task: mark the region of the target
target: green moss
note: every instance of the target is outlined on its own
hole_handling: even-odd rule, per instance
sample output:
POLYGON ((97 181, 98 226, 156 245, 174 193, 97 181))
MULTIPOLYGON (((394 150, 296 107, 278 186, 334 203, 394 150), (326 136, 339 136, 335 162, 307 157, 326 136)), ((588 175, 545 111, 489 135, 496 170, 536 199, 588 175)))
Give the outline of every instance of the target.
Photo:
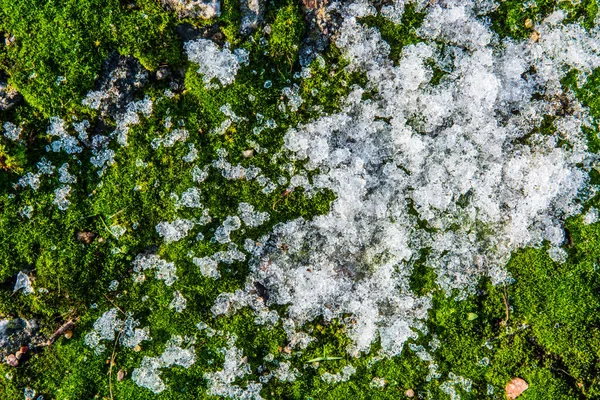
MULTIPOLYGON (((207 90, 194 65, 185 63, 175 31, 176 17, 152 0, 136 1, 132 6, 120 1, 33 2, 0 0, 0 31, 16 35, 16 43, 0 48, 0 65, 9 73, 11 83, 25 95, 26 102, 0 117, 24 126, 23 143, 0 139, 0 283, 0 316, 37 318, 44 334, 51 335, 66 319, 79 318, 72 339, 63 337, 16 368, 0 364, 0 384, 7 399, 22 399, 24 387, 32 387, 50 399, 109 398, 122 399, 170 399, 207 398, 204 373, 222 369, 225 335, 208 336, 194 325, 206 321, 215 329, 235 336, 254 372, 262 364, 270 371, 277 366, 265 364, 264 357, 271 353, 281 361, 285 356, 302 375, 294 382, 269 381, 264 390, 264 398, 307 399, 399 399, 408 388, 417 391, 419 398, 449 398, 442 385, 452 373, 472 380, 470 392, 455 386, 462 399, 501 398, 506 382, 518 375, 530 384, 522 399, 598 398, 599 312, 600 224, 583 225, 579 216, 566 223, 572 241, 567 262, 559 265, 548 258, 546 248, 517 251, 507 267, 516 281, 504 288, 482 280, 476 292, 459 301, 455 292, 448 296, 437 287, 435 271, 426 263, 426 253, 413 266, 410 288, 420 295, 432 295, 433 304, 425 325, 428 331, 408 343, 426 348, 433 359, 425 362, 407 345, 400 356, 379 360, 375 356, 381 345, 374 343, 369 354, 356 359, 348 355, 349 339, 340 321, 313 320, 302 328, 316 339, 303 352, 288 352, 287 337, 281 325, 257 326, 249 309, 215 319, 210 310, 218 293, 241 289, 249 272, 246 262, 220 266, 220 280, 203 277, 189 255, 201 257, 226 248, 210 241, 215 228, 244 201, 272 214, 268 224, 231 235, 238 248, 244 238, 266 235, 276 223, 327 213, 335 195, 327 190, 310 197, 301 190, 263 194, 256 181, 229 181, 213 171, 202 187, 202 203, 211 210, 213 221, 179 242, 165 244, 155 231, 156 224, 179 217, 192 218, 199 214, 193 210, 176 210, 171 197, 194 185, 188 165, 180 159, 188 151, 187 144, 151 150, 151 140, 164 133, 164 119, 183 120, 199 153, 197 166, 212 163, 218 149, 227 149, 232 164, 255 165, 274 181, 281 173, 280 166, 289 162, 298 169, 302 163, 282 157, 273 162, 272 155, 282 147, 285 130, 337 109, 354 84, 365 86, 366 77, 347 71, 343 55, 333 46, 310 66, 311 78, 297 78, 297 48, 303 38, 304 24, 297 3, 270 3, 266 18, 272 27, 268 42, 260 41, 263 31, 244 39, 239 33, 239 2, 224 0, 222 17, 209 21, 188 21, 197 26, 217 22, 232 45, 250 50, 250 65, 240 70, 233 85, 207 90), (151 71, 163 62, 185 69, 186 92, 158 101, 167 84, 153 81, 143 91, 155 101, 153 115, 131 130, 128 147, 117 148, 116 161, 101 178, 90 165, 87 149, 80 157, 81 166, 66 155, 45 152, 47 116, 56 114, 93 120, 79 105, 84 94, 92 88, 107 54, 113 50, 136 57, 151 71), (135 315, 141 326, 148 326, 154 340, 143 343, 139 352, 106 342, 108 350, 100 357, 84 344, 84 336, 104 311, 116 306, 135 315), (129 378, 144 356, 158 356, 172 334, 194 337, 197 361, 190 369, 175 367, 160 374, 170 389, 157 396, 133 383, 129 378), (53 204, 53 191, 59 184, 57 176, 44 177, 39 191, 12 189, 21 172, 36 171, 35 162, 46 156, 58 167, 67 161, 79 178, 69 198, 72 204, 64 213, 53 204), (170 288, 150 274, 144 283, 134 283, 130 266, 136 255, 149 250, 176 264, 178 279, 170 288), (30 271, 35 287, 49 290, 28 296, 12 293, 14 278, 19 270, 30 271), (220 109, 226 103, 243 119, 222 135, 210 134, 226 118, 220 109), (283 108, 282 89, 295 85, 304 102, 295 113, 283 108), (320 378, 324 372, 337 373, 348 364, 358 371, 347 381, 329 385, 320 378), (187 309, 179 315, 168 308, 174 290, 179 290, 187 300, 187 309), (253 134, 259 115, 277 122, 277 128, 253 134), (242 155, 252 140, 269 151, 246 160, 242 155), (86 245, 75 237, 85 230, 99 235, 86 245), (128 229, 118 240, 107 229, 115 223, 128 229), (19 214, 26 205, 34 207, 31 220, 19 214), (383 389, 372 386, 374 377, 386 379, 383 389), (122 368, 129 376, 119 383, 114 376, 122 368), (435 364, 440 377, 429 379, 431 363, 435 364), (116 292, 107 291, 110 280, 120 281, 116 292), (309 360, 325 356, 342 358, 314 363, 309 360), (442 344, 435 351, 430 344, 435 338, 442 344), (115 366, 106 363, 115 350, 115 366), (194 240, 200 231, 208 240, 194 240), (58 75, 67 79, 56 84, 58 75), (139 168, 138 159, 148 164, 139 168)), ((597 11, 596 1, 568 2, 538 1, 534 8, 524 8, 520 2, 506 1, 492 16, 493 27, 501 36, 526 37, 525 18, 538 22, 556 7, 567 9, 569 21, 580 20, 588 29, 597 11)), ((380 17, 367 17, 361 22, 377 28, 390 45, 392 59, 399 60, 403 47, 420 41, 415 32, 424 17, 409 5, 400 25, 380 17)), ((574 71, 564 80, 597 119, 600 115, 598 96, 600 73, 596 70, 580 88, 574 71)), ((590 150, 600 149, 596 129, 588 128, 590 150)), ((442 81, 444 72, 432 65, 434 85, 442 81)), ((552 133, 553 120, 545 120, 538 132, 552 133)), ((240 386, 257 378, 254 374, 239 380, 240 386)), ((600 173, 591 172, 592 183, 600 183, 600 173)), ((600 206, 596 197, 584 207, 600 206)))
POLYGON ((379 31, 383 40, 389 44, 390 48, 390 58, 396 62, 400 59, 404 47, 408 45, 415 44, 421 41, 416 32, 424 20, 425 13, 416 11, 416 6, 412 4, 408 4, 405 9, 400 24, 397 24, 381 15, 364 17, 360 20, 369 27, 376 27, 379 31))
POLYGON ((181 46, 175 34, 173 16, 164 12, 158 3, 150 0, 138 0, 131 8, 117 0, 103 1, 92 0, 52 1, 20 1, 5 0, 0 3, 0 30, 15 37, 15 42, 9 46, 3 46, 0 53, 0 65, 10 76, 9 82, 16 87, 30 105, 41 111, 46 116, 80 110, 80 99, 92 88, 100 70, 100 66, 112 48, 136 56, 148 69, 156 69, 160 62, 177 62, 181 56, 181 46))
POLYGON ((304 33, 304 26, 303 17, 297 3, 292 3, 279 9, 271 25, 271 30, 268 47, 269 53, 277 63, 287 63, 291 71, 298 58, 299 45, 304 33))
POLYGON ((598 11, 598 5, 596 0, 584 0, 575 2, 567 0, 538 0, 534 2, 527 2, 512 0, 505 0, 500 2, 499 7, 491 14, 492 28, 502 37, 511 37, 517 39, 521 39, 529 37, 532 33, 532 28, 525 27, 525 21, 529 19, 534 25, 542 22, 545 17, 554 11, 559 9, 564 10, 567 14, 566 22, 577 22, 587 29, 591 29, 594 25, 594 21, 598 11))

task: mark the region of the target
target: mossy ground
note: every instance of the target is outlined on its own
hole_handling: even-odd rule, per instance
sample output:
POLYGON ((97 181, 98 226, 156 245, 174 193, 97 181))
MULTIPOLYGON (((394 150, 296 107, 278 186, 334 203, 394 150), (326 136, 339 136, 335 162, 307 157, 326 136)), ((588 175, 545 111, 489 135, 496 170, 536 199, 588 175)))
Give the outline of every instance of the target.
MULTIPOLYGON (((9 83, 25 96, 25 103, 0 116, 1 122, 10 121, 24 126, 23 143, 0 139, 0 317, 38 318, 44 334, 49 335, 66 320, 79 318, 72 339, 63 337, 15 368, 0 364, 2 399, 21 399, 27 386, 52 399, 111 398, 122 399, 150 399, 207 398, 204 373, 222 368, 224 337, 206 337, 195 328, 196 323, 209 320, 212 328, 236 334, 254 371, 268 353, 286 356, 303 375, 293 384, 272 380, 263 391, 265 399, 398 399, 411 387, 423 398, 446 398, 440 387, 451 372, 473 381, 469 393, 456 386, 462 399, 503 398, 503 385, 517 375, 530 384, 522 399, 600 398, 598 362, 600 357, 600 224, 584 225, 578 216, 566 222, 571 239, 568 261, 560 265, 549 259, 545 248, 519 250, 506 266, 516 281, 510 286, 494 286, 482 280, 478 294, 461 301, 438 290, 433 272, 424 264, 413 272, 413 290, 433 295, 434 303, 427 324, 429 334, 411 342, 428 347, 434 337, 440 342, 439 348, 431 352, 441 378, 427 380, 430 365, 407 347, 400 356, 377 361, 371 355, 355 359, 346 356, 347 340, 340 325, 316 321, 306 329, 317 338, 304 352, 285 355, 286 337, 281 327, 256 326, 248 310, 213 320, 210 309, 217 294, 242 287, 248 268, 243 262, 222 269, 219 281, 202 276, 187 254, 191 251, 198 257, 218 251, 219 245, 192 239, 201 230, 207 238, 215 228, 242 200, 272 214, 269 223, 246 233, 258 238, 275 224, 300 216, 307 218, 327 212, 334 195, 324 192, 310 199, 298 190, 286 196, 277 191, 265 196, 255 182, 228 181, 214 174, 203 186, 203 202, 211 211, 213 222, 182 241, 165 245, 154 230, 157 223, 176 217, 171 192, 179 194, 193 183, 182 157, 187 151, 187 144, 151 151, 150 142, 161 130, 166 116, 184 120, 199 154, 198 164, 209 164, 220 147, 228 150, 230 162, 258 166, 274 180, 281 174, 270 158, 281 147, 286 129, 335 109, 352 84, 364 84, 364 76, 347 74, 342 57, 332 46, 325 55, 325 67, 313 62, 311 79, 299 79, 297 53, 305 30, 298 4, 290 0, 269 3, 266 19, 273 29, 265 44, 260 30, 247 39, 240 36, 238 2, 226 0, 218 22, 230 43, 250 50, 250 66, 241 69, 233 86, 208 91, 192 65, 187 65, 175 27, 181 21, 152 0, 130 2, 85 0, 47 1, 1 0, 0 5, 0 34, 16 37, 12 45, 0 45, 0 67, 10 75, 9 83), (128 147, 117 148, 116 162, 101 179, 90 166, 85 152, 80 166, 70 162, 78 177, 67 211, 59 211, 52 202, 57 177, 46 179, 38 191, 12 189, 21 173, 35 170, 35 163, 44 155, 59 167, 70 156, 46 153, 48 116, 95 118, 80 101, 93 88, 105 57, 113 50, 136 57, 147 69, 154 70, 161 64, 186 69, 185 92, 168 101, 155 101, 153 115, 131 131, 128 147), (99 357, 82 342, 95 320, 113 305, 132 313, 150 328, 153 340, 143 343, 141 352, 115 346, 115 367, 108 365, 111 349, 99 357), (116 382, 116 370, 133 371, 144 356, 159 355, 170 335, 196 336, 197 362, 189 369, 174 367, 160 374, 170 388, 158 396, 128 380, 116 382), (177 265, 178 279, 171 289, 153 278, 135 285, 130 274, 133 257, 151 248, 177 265), (282 113, 277 107, 282 88, 297 83, 304 102, 297 113, 282 113), (11 293, 15 275, 22 270, 31 270, 35 287, 49 290, 26 296, 11 293), (226 103, 247 120, 233 125, 224 135, 208 135, 225 117, 218 109, 226 103), (347 382, 328 385, 319 378, 324 371, 336 373, 350 363, 358 372, 347 382), (258 111, 278 124, 258 137, 251 132, 258 111), (187 309, 181 315, 168 309, 174 287, 187 298, 187 309), (270 151, 247 160, 241 156, 251 138, 270 151), (103 238, 86 245, 75 238, 78 231, 93 231, 103 238), (107 229, 116 223, 128 229, 117 241, 107 229), (19 214, 25 205, 34 207, 31 220, 19 214), (327 355, 343 359, 311 363, 307 361, 327 355), (371 386, 373 377, 385 378, 383 389, 371 386), (121 282, 116 292, 107 290, 112 279, 121 282), (143 169, 135 165, 138 158, 148 163, 143 169)), ((591 27, 599 6, 590 0, 575 5, 567 1, 538 1, 536 7, 524 7, 520 1, 504 1, 491 17, 493 27, 501 36, 528 37, 525 18, 537 20, 558 7, 567 9, 570 19, 591 27)), ((410 8, 400 26, 378 17, 362 21, 380 29, 396 60, 403 46, 419 40, 413 31, 423 17, 410 8)), ((598 70, 581 89, 572 80, 565 80, 598 119, 600 113, 598 70)), ((166 85, 153 81, 138 94, 158 98, 166 85)), ((600 149, 596 130, 589 130, 590 149, 600 149)), ((600 207, 598 195, 584 207, 600 207)), ((179 210, 177 216, 192 217, 194 212, 179 210)), ((597 184, 600 177, 594 170, 591 180, 597 184)), ((233 235, 233 241, 241 241, 242 233, 233 235)), ((196 25, 209 23, 190 20, 196 25)))

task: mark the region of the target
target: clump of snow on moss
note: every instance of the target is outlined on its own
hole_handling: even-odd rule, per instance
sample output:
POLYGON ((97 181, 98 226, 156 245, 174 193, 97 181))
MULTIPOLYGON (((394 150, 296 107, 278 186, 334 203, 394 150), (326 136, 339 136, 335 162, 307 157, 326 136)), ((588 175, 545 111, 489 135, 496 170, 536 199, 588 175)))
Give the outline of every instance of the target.
POLYGON ((598 221, 598 211, 595 207, 591 207, 583 216, 583 223, 587 225, 595 223, 598 221))
POLYGON ((154 254, 138 254, 133 262, 134 281, 140 282, 145 280, 145 276, 144 271, 149 270, 155 270, 155 275, 156 279, 163 280, 167 286, 171 286, 177 279, 176 272, 176 268, 173 262, 168 262, 162 259, 158 256, 154 254))
POLYGON ((165 349, 160 357, 144 357, 139 368, 134 369, 132 373, 132 381, 141 387, 145 387, 155 393, 159 393, 165 390, 167 387, 160 377, 160 369, 168 368, 175 365, 187 368, 191 367, 196 362, 195 349, 191 346, 185 348, 181 347, 185 340, 179 336, 174 336, 168 341, 165 349))
POLYGON ((53 203, 57 205, 57 207, 61 210, 66 210, 71 203, 67 198, 67 197, 70 193, 71 187, 67 185, 62 185, 62 186, 58 188, 54 191, 55 197, 53 201, 53 203))
POLYGON ((189 60, 198 65, 198 73, 202 74, 204 83, 210 87, 211 81, 216 78, 224 87, 234 82, 236 74, 239 69, 241 64, 246 64, 248 61, 248 53, 242 49, 236 49, 233 53, 226 44, 221 50, 213 41, 201 38, 193 41, 189 41, 184 44, 184 49, 189 60))
POLYGON ((262 388, 262 384, 257 382, 248 382, 245 388, 233 383, 251 373, 251 368, 247 361, 247 357, 243 357, 243 351, 235 346, 235 337, 228 338, 228 346, 222 349, 225 359, 223 369, 218 371, 204 374, 204 378, 208 381, 208 395, 240 399, 251 399, 258 400, 262 399, 259 392, 262 388))
POLYGON ((238 210, 242 221, 249 227, 258 227, 270 219, 269 213, 265 212, 255 211, 252 205, 244 202, 240 202, 238 206, 238 210))
POLYGON ((345 382, 349 380, 356 372, 356 367, 355 369, 352 365, 348 365, 343 367, 341 371, 338 373, 333 374, 328 372, 324 372, 321 376, 321 379, 325 382, 330 384, 333 383, 345 382))
POLYGON ((183 312, 183 311, 186 307, 187 300, 183 296, 180 291, 176 291, 175 290, 173 299, 169 305, 169 308, 174 310, 179 313, 183 312))
POLYGON ((156 230, 159 236, 163 237, 166 243, 169 243, 181 240, 188 235, 189 231, 194 227, 194 222, 190 220, 186 219, 179 218, 172 222, 168 222, 164 221, 156 225, 156 230))
POLYGON ((138 328, 140 322, 134 319, 132 313, 126 313, 125 319, 119 318, 119 311, 116 307, 105 312, 94 323, 93 330, 86 334, 84 341, 85 344, 93 349, 98 355, 106 350, 106 345, 101 341, 114 341, 117 336, 120 344, 129 348, 133 348, 143 341, 151 340, 148 327, 138 328))
MULTIPOLYGON (((536 27, 540 41, 500 39, 476 13, 482 5, 467 0, 430 5, 419 33, 422 42, 404 47, 397 65, 389 58, 390 48, 377 29, 362 25, 357 19, 377 12, 367 1, 335 6, 344 18, 334 44, 349 58, 348 70, 364 72, 369 79, 365 88, 353 87, 340 111, 287 131, 284 145, 291 160, 302 162, 312 179, 298 179, 293 185, 303 187, 308 195, 327 188, 337 194, 329 213, 309 221, 300 219, 277 225, 260 246, 248 245, 253 255, 248 283, 261 281, 270 295, 266 305, 287 305, 287 314, 299 326, 318 317, 343 320, 352 343, 348 350, 353 356, 367 351, 378 338, 384 355, 398 355, 407 339, 416 337, 431 305, 430 296, 418 296, 409 289, 413 264, 420 259, 436 272, 438 285, 449 294, 457 288, 461 297, 474 292, 479 278, 487 276, 496 284, 511 280, 504 267, 513 250, 550 243, 550 255, 557 261, 565 260, 563 219, 581 212, 589 185, 588 172, 597 157, 588 151, 583 127, 589 123, 588 113, 571 92, 563 89, 560 81, 571 68, 588 74, 600 65, 600 33, 597 27, 589 32, 576 24, 564 24, 565 13, 556 12, 536 27), (537 133, 546 117, 553 119, 555 133, 537 133), (438 84, 432 84, 433 65, 444 73, 438 84), (367 90, 370 99, 362 100, 367 90)), ((234 311, 245 296, 231 294, 228 309, 234 311)), ((386 12, 403 12, 401 7, 386 12)))
POLYGON ((6 122, 2 125, 4 130, 3 135, 7 138, 11 140, 17 140, 22 132, 22 127, 20 127, 10 122, 6 122))

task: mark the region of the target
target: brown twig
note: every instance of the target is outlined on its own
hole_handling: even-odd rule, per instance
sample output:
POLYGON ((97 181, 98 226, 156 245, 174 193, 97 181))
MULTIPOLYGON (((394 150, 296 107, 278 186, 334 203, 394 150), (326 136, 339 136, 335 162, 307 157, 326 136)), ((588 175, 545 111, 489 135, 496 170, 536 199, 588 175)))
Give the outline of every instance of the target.
POLYGON ((503 324, 505 327, 508 323, 508 322, 510 315, 510 309, 508 301, 508 297, 506 284, 504 284, 503 287, 503 298, 505 306, 505 321, 504 319, 503 324))
POLYGON ((79 316, 73 320, 70 320, 65 323, 54 332, 54 333, 48 340, 44 345, 49 346, 53 344, 58 338, 66 332, 72 329, 75 325, 75 323, 79 320, 79 316))
POLYGON ((124 315, 126 315, 126 313, 117 305, 105 294, 104 293, 105 298, 115 307, 124 315))
POLYGON ((120 336, 123 331, 123 328, 121 328, 118 333, 114 344, 109 367, 109 391, 111 400, 114 399, 112 389, 112 370, 114 362, 115 356, 116 358, 116 349, 120 336))

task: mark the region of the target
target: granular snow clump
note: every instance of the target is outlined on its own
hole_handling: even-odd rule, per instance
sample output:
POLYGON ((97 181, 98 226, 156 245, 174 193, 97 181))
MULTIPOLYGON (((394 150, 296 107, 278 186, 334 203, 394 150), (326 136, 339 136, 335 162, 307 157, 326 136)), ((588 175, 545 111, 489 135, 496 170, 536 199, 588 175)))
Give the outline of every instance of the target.
POLYGON ((187 300, 183 296, 180 291, 175 291, 174 293, 174 297, 169 306, 170 309, 174 309, 176 312, 181 313, 186 307, 187 300))
POLYGON ((155 270, 155 275, 156 279, 163 280, 167 286, 171 286, 177 279, 176 272, 176 268, 173 262, 168 262, 162 259, 158 256, 154 254, 138 254, 133 262, 133 277, 136 282, 141 282, 145 280, 144 270, 155 270))
POLYGON ((190 220, 180 218, 170 222, 163 221, 156 225, 156 230, 159 236, 163 237, 166 243, 169 243, 181 240, 188 235, 189 231, 194 227, 194 222, 190 220))
POLYGON ((6 122, 2 125, 4 130, 3 135, 7 138, 11 140, 17 140, 22 132, 22 127, 20 127, 10 122, 6 122))
MULTIPOLYGON (((479 278, 488 276, 495 285, 512 279, 504 267, 514 249, 550 244, 552 259, 563 261, 564 219, 580 213, 590 191, 588 172, 598 157, 589 152, 582 128, 589 124, 588 110, 560 83, 570 69, 587 75, 600 65, 600 29, 587 30, 576 24, 564 23, 565 14, 558 10, 535 27, 540 36, 538 41, 500 39, 477 13, 485 4, 468 0, 436 3, 425 8, 425 19, 418 32, 422 42, 404 47, 396 65, 390 58, 390 48, 377 29, 361 24, 357 19, 377 12, 367 1, 332 5, 344 17, 334 43, 348 58, 348 70, 364 72, 368 79, 365 89, 355 86, 346 98, 342 110, 289 130, 285 136, 285 150, 290 159, 302 162, 312 178, 294 183, 308 192, 329 189, 336 195, 329 213, 307 221, 301 218, 277 225, 259 247, 248 244, 252 251, 251 272, 244 290, 248 295, 257 281, 270 293, 266 305, 287 305, 287 315, 298 327, 317 318, 342 320, 352 343, 347 350, 354 356, 367 351, 379 339, 383 356, 399 355, 407 339, 416 338, 431 306, 431 296, 412 293, 409 282, 415 261, 423 261, 437 273, 437 284, 449 294, 457 288, 460 298, 474 292, 479 278), (551 116, 556 132, 540 132, 541 123, 551 116), (438 84, 432 84, 433 65, 444 73, 438 84), (362 100, 367 90, 370 99, 362 100)), ((235 312, 245 300, 241 294, 221 294, 212 309, 215 314, 235 312)), ((386 8, 386 13, 402 12, 402 8, 386 8)))
POLYGON ((229 337, 227 347, 223 348, 225 359, 223 369, 215 372, 204 374, 204 378, 208 381, 208 395, 217 396, 230 398, 252 400, 260 400, 264 399, 260 395, 260 390, 263 388, 261 383, 249 381, 244 389, 233 382, 251 373, 251 369, 246 357, 243 356, 242 350, 238 349, 235 345, 236 337, 229 337))
POLYGON ((143 341, 151 340, 148 327, 142 328, 137 328, 139 321, 135 320, 131 313, 126 313, 124 320, 119 317, 119 311, 116 307, 105 312, 94 323, 93 330, 85 335, 84 342, 87 346, 92 348, 98 355, 106 350, 106 346, 100 341, 114 341, 117 336, 119 343, 124 346, 129 348, 133 348, 143 341))
POLYGON ((598 211, 596 208, 592 207, 583 215, 583 223, 586 225, 592 224, 597 222, 598 220, 598 211))
POLYGON ((16 291, 21 290, 24 295, 27 295, 35 292, 32 286, 31 281, 28 275, 22 272, 19 272, 16 279, 15 285, 13 291, 13 293, 18 292, 16 291))
POLYGON ((134 369, 132 373, 132 381, 141 387, 145 387, 155 393, 159 393, 165 390, 167 387, 160 377, 160 373, 159 369, 167 368, 176 365, 186 368, 192 367, 196 360, 195 351, 193 346, 185 348, 181 347, 185 339, 178 336, 174 336, 168 341, 165 349, 160 357, 144 357, 139 368, 134 369))
POLYGON ((221 49, 213 41, 201 38, 193 41, 189 41, 184 44, 184 49, 189 60, 199 66, 197 72, 203 75, 203 82, 210 87, 217 87, 209 85, 215 77, 224 87, 234 82, 236 74, 239 69, 241 64, 247 64, 248 60, 248 55, 246 51, 242 49, 236 49, 233 53, 229 48, 227 44, 221 49))

